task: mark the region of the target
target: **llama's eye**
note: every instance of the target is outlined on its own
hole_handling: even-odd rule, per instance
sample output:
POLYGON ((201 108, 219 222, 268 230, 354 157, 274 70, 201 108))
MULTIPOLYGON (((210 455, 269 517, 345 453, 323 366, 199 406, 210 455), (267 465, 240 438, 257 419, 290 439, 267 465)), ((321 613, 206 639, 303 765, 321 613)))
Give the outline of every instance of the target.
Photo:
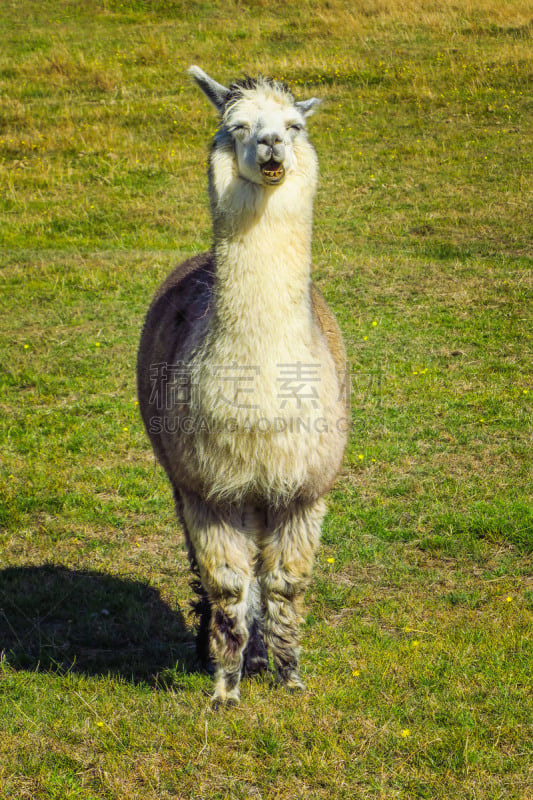
POLYGON ((288 125, 288 129, 291 131, 295 132, 299 132, 303 130, 303 126, 301 124, 297 123, 293 123, 288 125))
POLYGON ((241 135, 249 132, 249 127, 243 124, 237 124, 239 125, 234 125, 230 128, 230 132, 233 134, 241 135))

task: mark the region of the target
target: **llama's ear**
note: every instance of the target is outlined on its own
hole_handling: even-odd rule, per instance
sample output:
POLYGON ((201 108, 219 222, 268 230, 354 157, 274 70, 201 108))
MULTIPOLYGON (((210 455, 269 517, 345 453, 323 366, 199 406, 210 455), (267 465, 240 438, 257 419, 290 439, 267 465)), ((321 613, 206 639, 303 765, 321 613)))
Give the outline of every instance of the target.
POLYGON ((197 66, 193 66, 189 67, 188 72, 194 79, 198 85, 219 113, 223 113, 229 94, 229 89, 216 82, 201 69, 197 66))
POLYGON ((299 101, 295 103, 296 106, 303 115, 305 117, 307 117, 314 113, 318 106, 322 104, 323 100, 319 98, 313 97, 307 100, 299 101))

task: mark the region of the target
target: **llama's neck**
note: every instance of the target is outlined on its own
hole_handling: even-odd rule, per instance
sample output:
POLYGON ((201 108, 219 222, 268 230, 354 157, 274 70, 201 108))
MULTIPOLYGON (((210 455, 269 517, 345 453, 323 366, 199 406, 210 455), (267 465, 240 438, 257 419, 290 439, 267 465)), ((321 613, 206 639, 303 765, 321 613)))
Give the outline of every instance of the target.
POLYGON ((289 214, 282 216, 269 209, 267 202, 256 218, 237 228, 234 223, 225 230, 217 231, 215 241, 216 275, 215 300, 215 312, 217 323, 234 333, 250 334, 250 328, 267 329, 269 339, 283 329, 290 319, 309 312, 309 295, 311 232, 310 212, 305 219, 300 215, 289 214))
POLYGON ((273 354, 277 349, 276 342, 283 346, 283 340, 305 335, 311 329, 310 280, 312 209, 316 178, 314 151, 310 150, 311 165, 305 165, 302 157, 302 169, 291 174, 281 186, 265 188, 251 184, 235 176, 232 154, 220 152, 210 175, 211 199, 215 244, 216 276, 213 322, 218 334, 241 344, 245 352, 263 354, 268 348, 273 354))

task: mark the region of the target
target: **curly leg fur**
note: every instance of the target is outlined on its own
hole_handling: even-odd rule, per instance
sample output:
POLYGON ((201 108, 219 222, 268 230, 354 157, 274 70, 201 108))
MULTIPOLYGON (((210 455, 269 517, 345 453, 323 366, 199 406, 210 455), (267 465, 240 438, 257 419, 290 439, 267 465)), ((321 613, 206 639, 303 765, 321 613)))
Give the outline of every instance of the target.
POLYGON ((207 655, 205 641, 209 642, 209 653, 215 668, 214 704, 238 703, 240 694, 240 680, 243 671, 259 672, 268 668, 268 647, 272 652, 279 682, 289 688, 298 689, 304 688, 298 671, 300 606, 311 575, 314 553, 320 539, 320 529, 325 505, 321 500, 313 505, 295 506, 282 512, 271 512, 269 519, 260 524, 250 522, 243 513, 226 513, 213 509, 196 495, 181 493, 177 505, 185 527, 192 567, 198 571, 200 579, 196 587, 200 597, 197 607, 202 612, 199 635, 199 655, 207 655))
POLYGON ((260 571, 259 575, 265 611, 265 637, 267 645, 272 651, 279 681, 288 688, 299 689, 304 688, 298 669, 299 645, 299 627, 301 622, 300 605, 311 575, 314 553, 320 539, 320 527, 326 505, 320 501, 312 506, 296 507, 274 517, 260 544, 260 571))

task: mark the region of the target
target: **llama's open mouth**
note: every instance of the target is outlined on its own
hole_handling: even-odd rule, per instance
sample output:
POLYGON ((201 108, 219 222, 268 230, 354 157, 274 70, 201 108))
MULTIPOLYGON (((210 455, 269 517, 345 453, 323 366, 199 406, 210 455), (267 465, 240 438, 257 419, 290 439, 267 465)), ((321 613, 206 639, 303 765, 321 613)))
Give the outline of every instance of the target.
POLYGON ((285 168, 281 163, 273 159, 271 159, 260 166, 262 176, 265 182, 269 184, 276 184, 282 181, 285 175, 285 168))

